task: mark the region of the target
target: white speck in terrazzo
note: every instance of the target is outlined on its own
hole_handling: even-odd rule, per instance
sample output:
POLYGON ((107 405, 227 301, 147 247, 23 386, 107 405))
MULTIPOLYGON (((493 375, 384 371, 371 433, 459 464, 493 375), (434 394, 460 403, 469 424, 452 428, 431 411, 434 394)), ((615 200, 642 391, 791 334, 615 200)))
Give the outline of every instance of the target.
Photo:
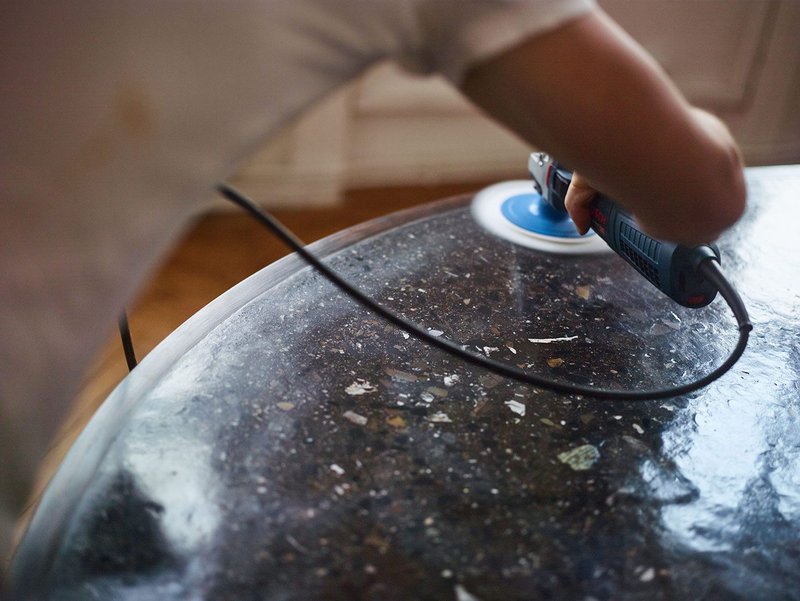
POLYGON ((427 403, 431 403, 434 399, 435 398, 431 393, 427 392, 423 392, 420 396, 423 401, 427 403))
POLYGON ((432 415, 428 418, 430 422, 439 423, 452 423, 452 421, 447 414, 441 412, 437 412, 432 415))
POLYGON ((307 554, 309 552, 307 548, 298 542, 294 537, 290 535, 285 535, 285 539, 293 548, 301 553, 307 554))
POLYGON ((371 393, 375 392, 377 389, 367 381, 363 379, 356 379, 352 384, 345 389, 345 391, 348 395, 355 396, 371 393))
POLYGON ((632 426, 635 431, 639 434, 644 434, 644 430, 639 424, 633 423, 632 426))
POLYGON ((454 386, 455 384, 459 382, 460 378, 457 374, 452 374, 454 375, 448 375, 444 376, 443 381, 445 386, 450 387, 454 386))
POLYGON ((482 601, 471 593, 469 591, 459 584, 457 584, 453 589, 456 595, 456 601, 482 601))
POLYGON ((342 467, 337 464, 333 464, 329 467, 333 472, 340 476, 344 474, 346 472, 345 471, 342 467))
POLYGON ((367 418, 362 415, 360 415, 354 411, 345 411, 341 416, 359 426, 367 426, 367 418))
POLYGON ((556 342, 565 342, 575 340, 579 337, 576 334, 575 336, 571 336, 551 338, 529 338, 528 341, 532 343, 539 344, 550 344, 556 342))
POLYGON ((508 406, 511 411, 521 416, 525 416, 526 406, 518 401, 511 400, 505 402, 505 405, 508 406))

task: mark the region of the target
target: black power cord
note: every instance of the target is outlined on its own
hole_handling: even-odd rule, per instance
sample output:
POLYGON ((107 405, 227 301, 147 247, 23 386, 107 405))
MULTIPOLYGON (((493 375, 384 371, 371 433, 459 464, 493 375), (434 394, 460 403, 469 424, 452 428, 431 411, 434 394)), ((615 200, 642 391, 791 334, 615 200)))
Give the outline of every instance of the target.
POLYGON ((128 321, 127 312, 123 309, 118 318, 118 328, 127 365, 130 372, 137 366, 137 362, 128 321))
POLYGON ((703 258, 697 269, 717 287, 720 293, 732 310, 738 322, 739 338, 735 348, 726 360, 710 373, 692 382, 661 389, 639 391, 604 389, 557 381, 523 371, 511 365, 469 352, 463 347, 446 339, 434 336, 390 310, 380 305, 325 265, 304 247, 303 243, 290 231, 272 216, 258 207, 251 200, 226 183, 219 183, 217 189, 222 196, 242 208, 271 231, 296 253, 342 291, 365 307, 416 338, 469 363, 517 381, 560 393, 575 394, 606 400, 634 401, 663 399, 682 395, 698 390, 719 378, 733 366, 745 350, 752 327, 743 301, 721 272, 715 259, 703 258))

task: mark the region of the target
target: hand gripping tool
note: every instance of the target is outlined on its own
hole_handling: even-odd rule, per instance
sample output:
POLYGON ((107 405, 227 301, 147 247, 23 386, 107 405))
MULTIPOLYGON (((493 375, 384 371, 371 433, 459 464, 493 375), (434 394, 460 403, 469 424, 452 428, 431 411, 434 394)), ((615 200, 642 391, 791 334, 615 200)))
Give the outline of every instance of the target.
MULTIPOLYGON (((665 294, 683 306, 695 308, 709 304, 717 295, 717 287, 700 273, 699 266, 703 261, 710 259, 720 262, 719 248, 712 243, 691 247, 657 240, 642 232, 634 217, 613 200, 598 193, 591 204, 591 227, 611 248, 631 265, 645 278, 665 294)), ((554 210, 566 214, 565 199, 572 176, 571 172, 558 164, 546 154, 537 152, 530 155, 528 167, 537 189, 546 203, 554 210)))

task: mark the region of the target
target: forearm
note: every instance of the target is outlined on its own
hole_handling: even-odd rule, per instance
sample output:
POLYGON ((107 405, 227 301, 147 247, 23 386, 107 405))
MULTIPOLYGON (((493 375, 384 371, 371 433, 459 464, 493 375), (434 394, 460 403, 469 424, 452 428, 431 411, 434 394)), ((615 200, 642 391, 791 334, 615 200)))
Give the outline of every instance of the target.
POLYGON ((465 94, 532 144, 546 151, 585 176, 592 185, 622 203, 656 237, 692 244, 711 240, 738 218, 744 206, 744 187, 741 163, 736 145, 724 126, 711 116, 691 108, 650 57, 603 15, 596 14, 578 19, 557 30, 534 39, 486 63, 475 67, 464 81, 465 94))

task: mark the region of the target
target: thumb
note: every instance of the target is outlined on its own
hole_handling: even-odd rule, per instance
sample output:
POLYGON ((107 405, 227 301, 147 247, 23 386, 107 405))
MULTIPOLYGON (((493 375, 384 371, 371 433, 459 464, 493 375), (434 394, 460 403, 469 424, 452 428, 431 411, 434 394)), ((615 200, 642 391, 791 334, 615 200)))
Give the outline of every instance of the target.
POLYGON ((584 234, 588 231, 591 223, 590 206, 593 199, 596 194, 596 190, 578 173, 573 173, 572 179, 565 198, 565 206, 579 233, 584 234))

